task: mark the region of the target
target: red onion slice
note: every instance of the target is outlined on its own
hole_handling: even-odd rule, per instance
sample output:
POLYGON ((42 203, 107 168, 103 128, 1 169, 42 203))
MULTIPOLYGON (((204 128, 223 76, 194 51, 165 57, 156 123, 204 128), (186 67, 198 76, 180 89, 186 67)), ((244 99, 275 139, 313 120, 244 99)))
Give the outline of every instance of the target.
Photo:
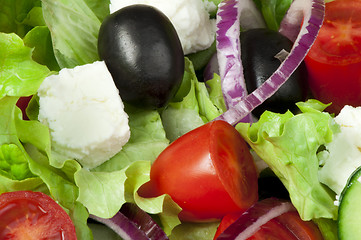
MULTIPOLYGON (((213 71, 219 74, 221 78, 222 90, 227 109, 235 107, 247 94, 241 58, 240 41, 239 36, 241 27, 245 30, 252 28, 258 28, 265 27, 266 25, 261 14, 258 10, 253 0, 225 0, 219 4, 218 8, 216 24, 217 28, 216 35, 217 54, 212 58, 213 62, 217 59, 217 64, 209 63, 205 71, 206 75, 204 79, 213 77, 213 71), (213 70, 218 67, 218 71, 213 70)), ((252 122, 252 115, 250 114, 239 120, 245 122, 252 122)))
POLYGON ((240 41, 239 37, 240 31, 240 25, 245 30, 250 28, 265 27, 264 21, 253 0, 244 0, 240 2, 239 0, 225 0, 219 4, 216 21, 217 30, 216 35, 217 56, 220 75, 222 82, 222 90, 227 108, 232 107, 247 95, 243 72, 243 68, 240 55, 240 41))
MULTIPOLYGON (((234 125, 246 116, 250 114, 250 112, 274 94, 288 79, 303 60, 313 43, 323 22, 324 16, 324 0, 294 0, 282 23, 281 32, 290 38, 294 38, 295 32, 298 32, 296 39, 288 57, 284 60, 277 70, 257 89, 240 100, 237 99, 235 104, 229 106, 230 108, 216 119, 226 121, 231 124, 234 125), (298 26, 300 26, 302 25, 300 31, 298 26)), ((236 85, 234 89, 239 91, 239 87, 236 85)), ((220 69, 223 67, 220 64, 220 69)))
POLYGON ((217 56, 222 86, 222 90, 227 108, 235 106, 247 94, 244 80, 242 63, 240 57, 240 42, 239 38, 240 30, 240 26, 239 22, 240 16, 240 4, 238 0, 227 0, 220 3, 218 8, 216 25, 217 27, 216 36, 217 56))
POLYGON ((244 213, 222 233, 218 236, 217 240, 244 240, 249 238, 260 229, 261 226, 265 224, 272 219, 277 217, 287 212, 296 210, 290 202, 286 201, 282 201, 275 198, 269 198, 258 202, 255 204, 244 213))
POLYGON ((117 214, 111 218, 107 219, 102 218, 92 215, 89 217, 92 219, 107 226, 119 235, 122 239, 127 240, 167 240, 169 239, 165 233, 153 219, 145 212, 136 205, 132 203, 125 203, 117 214))

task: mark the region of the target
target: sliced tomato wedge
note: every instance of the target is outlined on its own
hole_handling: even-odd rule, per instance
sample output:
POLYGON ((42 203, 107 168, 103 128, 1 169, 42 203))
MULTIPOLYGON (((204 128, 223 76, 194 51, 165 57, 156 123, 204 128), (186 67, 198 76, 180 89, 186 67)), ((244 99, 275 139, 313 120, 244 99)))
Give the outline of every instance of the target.
POLYGON ((191 131, 177 139, 171 144, 160 154, 151 167, 150 176, 150 181, 141 187, 139 191, 140 195, 146 197, 150 197, 163 194, 167 194, 183 209, 179 216, 184 221, 208 221, 216 219, 220 219, 228 213, 244 211, 254 204, 258 199, 258 188, 256 168, 248 147, 245 141, 233 126, 223 121, 213 121, 191 131))
POLYGON ((15 240, 19 239, 34 240, 44 239, 61 240, 77 240, 75 228, 69 216, 62 207, 46 194, 40 192, 24 191, 17 191, 15 192, 8 192, 0 195, 0 239, 5 240, 15 240))
POLYGON ((361 106, 361 8, 361 0, 336 0, 325 4, 325 18, 316 40, 305 59, 306 66, 309 74, 309 84, 314 97, 325 103, 333 103, 327 110, 337 113, 341 110, 344 105, 361 106))
POLYGON ((226 215, 221 222, 213 239, 233 239, 242 235, 241 239, 248 235, 247 240, 262 240, 266 239, 271 240, 322 240, 323 238, 316 224, 310 221, 303 221, 294 207, 289 202, 273 198, 269 198, 258 202, 245 212, 243 213, 234 213, 226 215), (227 230, 226 234, 221 234, 226 231, 227 230), (271 215, 275 217, 270 217, 271 215))

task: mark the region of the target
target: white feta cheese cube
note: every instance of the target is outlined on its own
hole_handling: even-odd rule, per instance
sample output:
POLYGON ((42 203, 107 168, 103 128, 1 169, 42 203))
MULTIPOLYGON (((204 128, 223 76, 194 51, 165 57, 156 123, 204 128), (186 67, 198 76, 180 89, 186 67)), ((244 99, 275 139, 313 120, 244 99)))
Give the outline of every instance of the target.
POLYGON ((39 101, 40 106, 38 120, 49 127, 51 136, 53 150, 71 159, 75 159, 86 168, 93 168, 103 163, 119 152, 128 141, 130 137, 130 129, 128 125, 128 116, 125 112, 123 103, 119 95, 110 73, 103 61, 98 61, 91 64, 76 67, 73 69, 64 69, 60 70, 59 74, 47 77, 41 85, 38 91, 39 101))

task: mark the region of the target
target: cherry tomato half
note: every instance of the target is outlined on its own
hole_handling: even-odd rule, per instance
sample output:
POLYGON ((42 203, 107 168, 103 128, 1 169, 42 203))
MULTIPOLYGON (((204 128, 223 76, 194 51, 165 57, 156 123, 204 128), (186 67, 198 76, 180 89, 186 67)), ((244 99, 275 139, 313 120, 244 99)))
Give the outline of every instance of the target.
POLYGON ((8 192, 0 195, 0 239, 6 240, 15 239, 32 239, 75 240, 77 239, 76 235, 75 228, 69 216, 61 206, 48 196, 40 192, 22 191, 18 191, 14 192, 8 192))
POLYGON ((326 4, 324 22, 314 44, 305 59, 305 61, 309 75, 309 84, 314 97, 325 103, 333 103, 327 110, 336 113, 346 104, 356 106, 361 106, 361 9, 361 0, 336 0, 326 4))
MULTIPOLYGON (((303 221, 300 217, 297 211, 293 210, 282 214, 270 220, 266 223, 260 226, 258 230, 250 237, 246 240, 262 240, 266 239, 271 240, 322 240, 323 238, 316 224, 311 221, 303 221)), ((225 216, 222 220, 220 224, 214 237, 214 240, 216 240, 221 233, 225 231, 228 227, 242 216, 242 220, 246 225, 248 221, 253 223, 256 221, 255 218, 261 218, 263 215, 257 216, 253 214, 249 215, 245 215, 242 213, 233 213, 225 216)), ((257 215, 264 211, 266 212, 271 209, 263 209, 263 211, 256 211, 257 215)), ((263 201, 278 201, 275 199, 266 199, 263 201)), ((258 207, 262 205, 256 203, 258 207)), ((262 206, 267 208, 267 204, 262 206)))
POLYGON ((247 145, 239 133, 229 124, 223 121, 213 121, 202 126, 182 136, 169 145, 159 156, 152 165, 150 175, 150 181, 141 187, 139 192, 141 196, 149 197, 167 193, 183 209, 179 216, 182 221, 205 221, 222 218, 225 215, 232 212, 245 211, 258 200, 258 195, 257 174, 253 159, 250 153, 247 145))

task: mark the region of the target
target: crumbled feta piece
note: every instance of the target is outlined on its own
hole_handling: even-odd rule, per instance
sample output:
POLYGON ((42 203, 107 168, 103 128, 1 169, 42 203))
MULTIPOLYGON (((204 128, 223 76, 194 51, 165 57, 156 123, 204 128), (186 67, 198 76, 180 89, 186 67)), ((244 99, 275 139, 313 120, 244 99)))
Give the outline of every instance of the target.
POLYGON ((326 150, 319 154, 320 164, 322 165, 319 171, 319 177, 320 181, 330 187, 336 194, 340 194, 344 188, 350 176, 361 164, 361 107, 357 107, 345 106, 341 111, 338 116, 335 117, 335 121, 340 125, 340 132, 335 134, 332 142, 326 145, 326 150))
POLYGON ((104 62, 100 61, 90 64, 75 67, 74 69, 62 69, 58 75, 52 75, 46 78, 38 90, 40 108, 38 120, 49 127, 52 141, 52 146, 53 150, 71 159, 75 159, 86 168, 93 168, 101 164, 113 156, 121 150, 123 145, 129 140, 130 134, 130 130, 128 124, 128 116, 124 111, 124 106, 117 89, 109 72, 104 62))
POLYGON ((110 13, 114 12, 124 7, 135 4, 144 4, 153 6, 163 12, 170 20, 174 26, 178 34, 183 48, 184 54, 187 54, 206 49, 211 46, 211 45, 215 39, 215 19, 211 19, 208 10, 214 9, 209 1, 195 0, 171 0, 173 1, 165 0, 110 0, 110 13))

